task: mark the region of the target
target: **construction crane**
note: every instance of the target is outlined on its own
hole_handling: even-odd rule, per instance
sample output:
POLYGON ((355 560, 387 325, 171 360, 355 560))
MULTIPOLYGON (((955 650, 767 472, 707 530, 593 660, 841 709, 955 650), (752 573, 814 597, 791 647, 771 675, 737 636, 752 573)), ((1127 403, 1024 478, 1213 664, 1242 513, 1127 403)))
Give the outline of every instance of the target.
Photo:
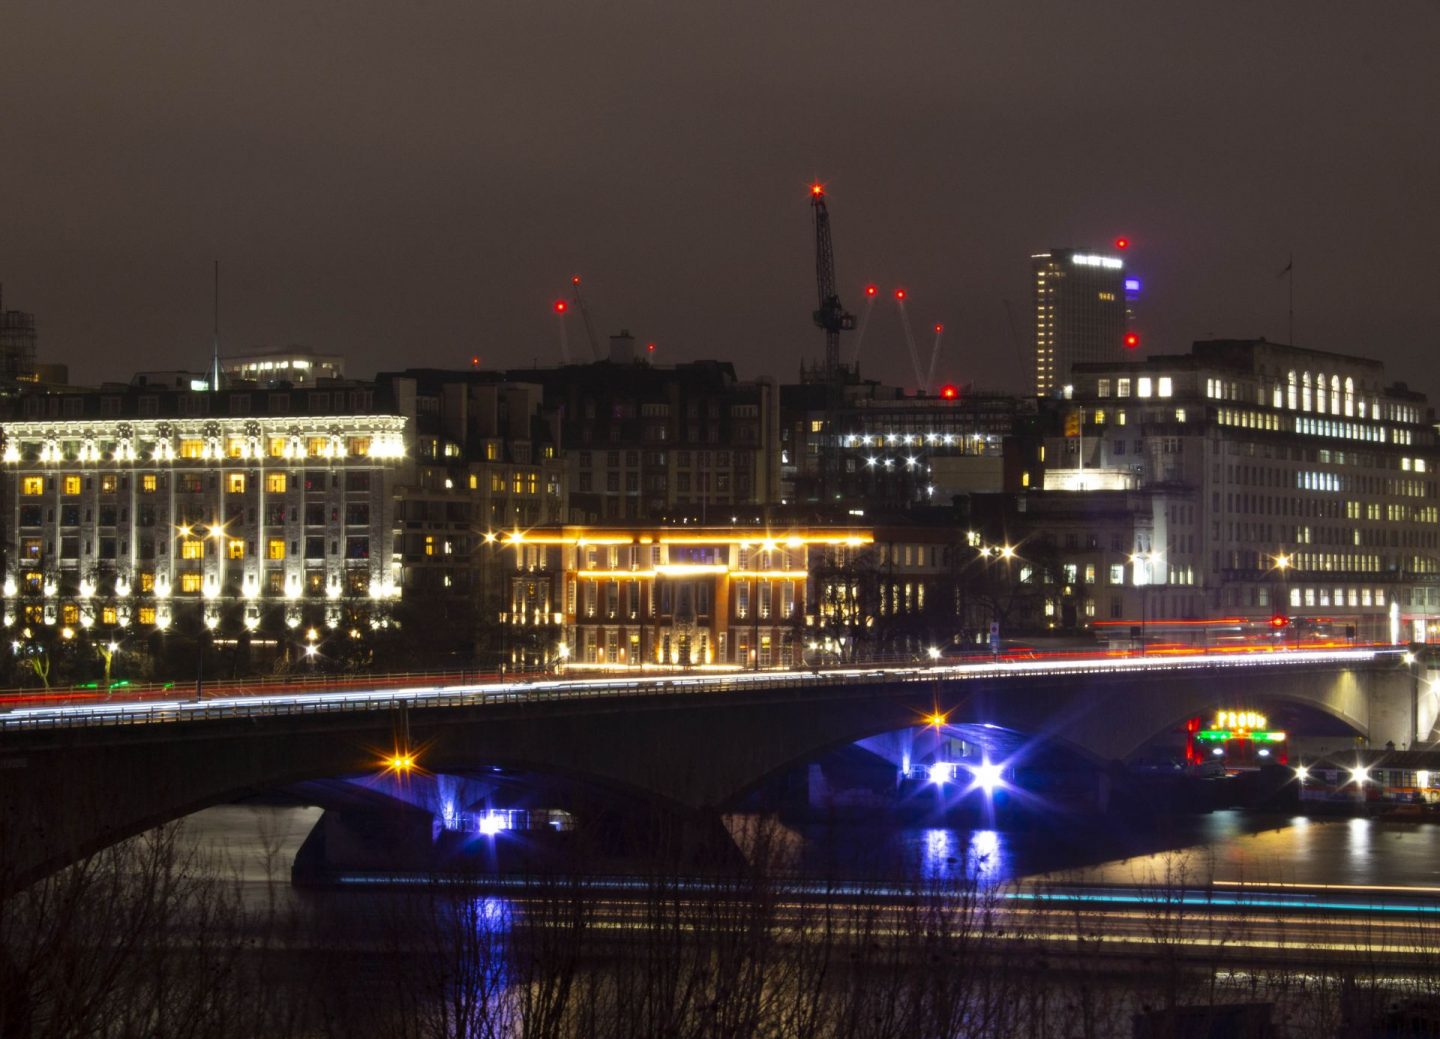
POLYGON ((601 359, 600 348, 594 330, 590 314, 580 291, 581 277, 577 274, 572 276, 571 280, 573 296, 576 305, 580 311, 593 356, 596 361, 601 359))
POLYGON ((839 333, 855 329, 856 318, 844 310, 837 293, 834 257, 829 218, 823 185, 817 182, 811 185, 811 200, 814 219, 816 250, 816 270, 819 306, 813 313, 813 320, 825 333, 825 378, 832 386, 838 384, 841 378, 841 366, 839 348, 839 333))

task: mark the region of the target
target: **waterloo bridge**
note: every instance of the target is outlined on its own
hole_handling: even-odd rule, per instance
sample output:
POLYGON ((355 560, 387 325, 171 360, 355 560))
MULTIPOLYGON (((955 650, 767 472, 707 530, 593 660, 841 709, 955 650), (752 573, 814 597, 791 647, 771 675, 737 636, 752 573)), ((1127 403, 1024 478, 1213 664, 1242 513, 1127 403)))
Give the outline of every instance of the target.
POLYGON ((1430 738, 1440 700, 1431 664, 1395 647, 1149 657, 1090 657, 946 665, 690 674, 601 675, 528 681, 393 685, 338 690, 260 691, 196 701, 173 699, 18 707, 0 714, 0 851, 11 879, 39 876, 98 848, 168 821, 257 792, 300 788, 315 792, 325 780, 374 775, 400 754, 428 773, 463 776, 499 769, 559 777, 591 789, 638 797, 686 813, 722 808, 775 773, 848 743, 922 726, 939 715, 948 727, 1005 732, 1060 746, 1099 764, 1125 760, 1149 741, 1196 716, 1239 703, 1270 711, 1299 706, 1336 719, 1369 743, 1407 748, 1430 738))

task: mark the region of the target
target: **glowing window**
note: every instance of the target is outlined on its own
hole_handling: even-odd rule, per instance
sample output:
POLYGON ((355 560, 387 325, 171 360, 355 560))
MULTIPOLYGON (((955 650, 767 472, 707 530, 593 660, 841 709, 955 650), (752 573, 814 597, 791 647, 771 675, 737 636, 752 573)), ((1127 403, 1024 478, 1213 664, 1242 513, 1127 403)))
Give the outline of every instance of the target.
POLYGON ((1157 395, 1163 398, 1167 398, 1173 396, 1173 381, 1172 377, 1160 377, 1157 381, 1157 395))
POLYGON ((154 591, 155 578, 153 572, 142 572, 138 574, 138 588, 141 593, 150 593, 154 591))
POLYGON ((62 492, 67 495, 78 495, 81 491, 81 478, 76 475, 67 475, 62 478, 62 492))
POLYGON ((24 495, 41 495, 44 491, 44 478, 41 476, 27 476, 22 479, 21 493, 24 495))
POLYGON ((267 559, 276 560, 284 559, 286 555, 286 548, 284 539, 280 538, 271 538, 267 540, 266 555, 267 559))
POLYGON ((234 538, 227 541, 227 555, 229 559, 243 559, 245 556, 245 543, 242 539, 234 538))
POLYGON ((148 606, 141 606, 137 612, 138 622, 143 625, 153 625, 155 622, 156 612, 154 607, 148 606))
POLYGON ((233 493, 244 493, 246 485, 246 478, 244 473, 230 473, 226 475, 226 484, 228 492, 233 493))
POLYGON ((188 459, 198 459, 204 456, 204 444, 202 440, 198 439, 181 439, 178 453, 180 457, 188 459))
POLYGON ((188 537, 183 537, 181 543, 181 559, 196 560, 204 558, 204 549, 205 545, 203 539, 188 537))
POLYGON ((101 623, 107 625, 116 625, 118 622, 118 610, 113 606, 103 606, 101 612, 101 623))
POLYGON ((286 474, 282 473, 271 473, 266 476, 265 488, 267 492, 274 493, 285 493, 287 486, 287 481, 286 474))
POLYGON ((141 476, 140 481, 140 490, 144 493, 152 493, 157 490, 158 482, 158 477, 154 474, 146 474, 141 476))
POLYGON ((201 591, 203 583, 203 579, 201 574, 196 572, 185 572, 180 575, 180 591, 183 593, 193 594, 201 591))

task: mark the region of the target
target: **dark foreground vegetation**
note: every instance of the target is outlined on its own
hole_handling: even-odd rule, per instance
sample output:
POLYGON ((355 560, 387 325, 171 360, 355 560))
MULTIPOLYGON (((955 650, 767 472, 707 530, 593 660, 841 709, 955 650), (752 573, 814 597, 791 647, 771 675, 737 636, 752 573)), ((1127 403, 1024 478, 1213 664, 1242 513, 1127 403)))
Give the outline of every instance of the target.
POLYGON ((1337 929, 1342 945, 1318 956, 1274 950, 1258 959, 1244 918, 1192 911, 1179 896, 1199 888, 1183 875, 1155 878, 1154 896, 1136 908, 1128 941, 1107 934, 1083 903, 1059 902, 1021 914, 961 862, 951 879, 858 885, 791 883, 766 833, 750 834, 750 866, 696 881, 694 872, 654 870, 627 892, 607 894, 580 870, 536 877, 498 895, 477 878, 439 877, 397 890, 295 895, 282 880, 246 884, 223 862, 204 857, 175 825, 110 848, 36 885, 6 890, 0 908, 0 1037, 456 1037, 584 1037, 592 1039, 893 1039, 899 1037, 1305 1036, 1427 1035, 1428 1000, 1440 991, 1440 935, 1417 926, 1410 938, 1423 949, 1400 969, 1363 926, 1337 929))

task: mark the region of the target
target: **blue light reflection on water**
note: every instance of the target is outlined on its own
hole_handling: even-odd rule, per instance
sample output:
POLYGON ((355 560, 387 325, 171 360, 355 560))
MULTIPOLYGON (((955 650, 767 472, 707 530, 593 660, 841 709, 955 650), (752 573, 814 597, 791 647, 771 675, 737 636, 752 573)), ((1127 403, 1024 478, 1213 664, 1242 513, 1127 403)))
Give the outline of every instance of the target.
POLYGON ((803 828, 809 866, 824 871, 832 854, 842 875, 870 875, 875 867, 889 876, 918 876, 926 880, 981 880, 991 884, 1044 874, 1062 878, 1083 873, 1090 882, 1144 885, 1163 881, 1202 885, 1212 880, 1255 883, 1440 886, 1440 823, 1405 823, 1374 818, 1337 819, 1269 816, 1226 810, 1208 815, 1169 818, 1144 826, 1108 818, 1018 829, 919 826, 884 829, 857 825, 827 837, 818 829, 803 828))

